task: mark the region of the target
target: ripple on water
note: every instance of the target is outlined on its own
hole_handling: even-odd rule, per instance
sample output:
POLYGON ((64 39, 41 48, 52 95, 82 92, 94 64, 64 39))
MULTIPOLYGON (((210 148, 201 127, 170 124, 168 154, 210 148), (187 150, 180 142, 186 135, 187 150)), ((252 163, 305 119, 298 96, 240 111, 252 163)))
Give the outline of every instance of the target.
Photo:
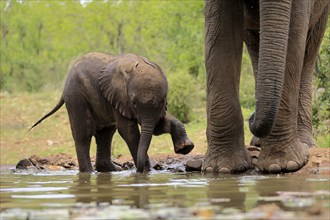
POLYGON ((43 194, 41 195, 14 195, 10 196, 13 198, 28 199, 60 199, 75 198, 75 196, 71 194, 43 194))
POLYGON ((0 189, 0 192, 14 192, 12 193, 21 192, 42 192, 57 191, 66 190, 69 188, 67 187, 26 187, 22 188, 12 188, 0 189))

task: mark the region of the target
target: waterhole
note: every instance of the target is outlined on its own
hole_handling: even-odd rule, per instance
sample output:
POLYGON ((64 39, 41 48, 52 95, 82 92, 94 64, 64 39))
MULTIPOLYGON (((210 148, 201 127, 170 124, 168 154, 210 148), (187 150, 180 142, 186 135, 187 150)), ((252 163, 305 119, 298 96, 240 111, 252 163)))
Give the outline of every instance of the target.
POLYGON ((1 219, 41 219, 45 217, 49 219, 175 219, 183 218, 196 219, 252 219, 261 218, 266 219, 271 217, 276 219, 309 218, 329 218, 330 176, 314 175, 302 176, 293 174, 279 175, 225 175, 205 174, 198 172, 181 172, 155 171, 148 174, 136 174, 134 170, 110 173, 81 174, 76 171, 45 172, 38 172, 16 171, 8 169, 1 171, 0 205, 1 209, 1 219))

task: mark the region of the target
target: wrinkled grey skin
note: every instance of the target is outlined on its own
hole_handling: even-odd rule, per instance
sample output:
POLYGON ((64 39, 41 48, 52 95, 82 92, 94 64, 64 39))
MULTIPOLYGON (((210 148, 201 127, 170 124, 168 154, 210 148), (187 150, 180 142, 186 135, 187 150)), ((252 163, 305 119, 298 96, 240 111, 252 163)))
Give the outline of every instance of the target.
POLYGON ((96 170, 100 172, 116 171, 120 169, 111 161, 111 142, 116 129, 126 142, 133 158, 138 172, 148 171, 150 167, 149 157, 147 153, 153 133, 157 135, 170 132, 176 153, 187 154, 193 149, 194 145, 188 138, 182 123, 166 112, 166 100, 168 89, 166 77, 159 66, 139 56, 132 54, 116 56, 93 52, 83 56, 74 63, 68 75, 62 96, 58 104, 47 114, 32 126, 31 129, 56 111, 65 103, 68 113, 79 165, 79 171, 84 172, 93 172, 89 153, 91 138, 95 137, 97 146, 96 165, 96 170), (141 125, 141 133, 138 126, 141 125))
POLYGON ((259 170, 266 173, 292 172, 301 168, 308 161, 308 148, 314 145, 312 134, 311 107, 311 91, 312 75, 321 41, 324 35, 329 9, 329 0, 243 0, 239 1, 227 0, 207 0, 205 14, 205 52, 207 79, 207 133, 208 147, 202 169, 209 172, 232 173, 245 171, 251 167, 251 159, 244 145, 243 119, 239 102, 239 88, 242 54, 243 42, 245 43, 251 57, 256 83, 256 109, 250 120, 250 129, 261 146, 261 150, 257 163, 259 170))

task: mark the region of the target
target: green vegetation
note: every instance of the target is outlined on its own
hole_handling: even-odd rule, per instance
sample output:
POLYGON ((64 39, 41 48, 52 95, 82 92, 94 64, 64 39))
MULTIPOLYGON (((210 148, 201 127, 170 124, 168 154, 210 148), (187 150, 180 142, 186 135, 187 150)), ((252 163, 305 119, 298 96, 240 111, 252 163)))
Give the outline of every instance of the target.
POLYGON ((176 74, 171 74, 168 78, 169 83, 168 106, 168 110, 180 120, 184 123, 189 122, 192 109, 195 104, 196 106, 196 101, 202 97, 197 97, 197 91, 200 90, 199 85, 189 74, 181 73, 176 74))
MULTIPOLYGON (((29 157, 34 154, 41 156, 48 156, 52 154, 60 153, 60 152, 75 156, 75 148, 71 133, 68 116, 64 106, 57 112, 32 130, 27 132, 31 125, 49 111, 58 101, 62 91, 58 91, 35 93, 17 93, 13 94, 7 93, 1 93, 1 130, 0 128, 1 143, 0 164, 12 164, 17 163, 20 159, 29 157)), ((187 131, 189 135, 194 141, 196 147, 193 152, 196 153, 204 153, 206 148, 206 139, 205 135, 206 121, 206 117, 202 117, 186 125, 187 131)), ((153 137, 149 152, 150 155, 161 154, 174 154, 173 144, 170 135, 155 136, 153 137)), ((128 147, 116 131, 112 145, 112 156, 115 158, 120 155, 130 156, 128 147)), ((91 156, 96 156, 96 151, 95 141, 93 139, 91 150, 91 156)))
POLYGON ((62 83, 70 63, 78 56, 91 51, 97 51, 115 54, 133 52, 144 56, 160 65, 167 75, 180 71, 195 75, 204 75, 203 60, 203 15, 204 1, 99 1, 95 0, 83 6, 79 1, 24 1, 7 0, 1 2, 1 79, 0 84, 2 89, 11 92, 26 91, 33 92, 47 90, 51 88, 58 88, 62 83))
POLYGON ((330 147, 330 129, 329 131, 330 125, 330 38, 329 21, 327 30, 323 39, 322 45, 320 50, 319 57, 315 74, 313 92, 314 90, 313 101, 313 108, 312 106, 313 118, 314 136, 317 140, 317 144, 321 143, 326 147, 330 147))
MULTIPOLYGON (((64 108, 43 123, 31 132, 27 133, 28 127, 57 103, 69 65, 79 56, 90 51, 98 51, 114 54, 121 54, 131 52, 145 56, 160 65, 168 77, 169 87, 168 108, 176 117, 185 122, 189 134, 196 144, 195 152, 204 153, 206 149, 205 80, 204 53, 204 1, 92 1, 83 5, 79 1, 3 0, 0 2, 1 16, 1 63, 0 67, 1 107, 1 163, 13 163, 22 157, 27 157, 34 153, 45 155, 60 152, 75 153, 67 116, 64 108)), ((320 147, 329 147, 330 99, 329 85, 330 33, 328 28, 322 45, 318 67, 314 83, 313 120, 315 130, 314 135, 320 147)), ((251 134, 246 123, 254 108, 254 78, 248 54, 244 51, 243 58, 240 96, 245 122, 245 142, 249 142, 251 134)), ((173 153, 172 145, 169 135, 164 135, 153 139, 150 153, 173 153)), ((116 133, 113 155, 128 154, 128 149, 116 133)), ((95 143, 91 153, 95 155, 95 143)))

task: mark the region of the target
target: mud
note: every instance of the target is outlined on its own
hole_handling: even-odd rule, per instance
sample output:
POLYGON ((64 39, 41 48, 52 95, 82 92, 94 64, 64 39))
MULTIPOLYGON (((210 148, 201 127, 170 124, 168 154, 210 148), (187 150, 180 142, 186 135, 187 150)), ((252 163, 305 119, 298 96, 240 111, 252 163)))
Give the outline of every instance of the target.
MULTIPOLYGON (((28 158, 23 159, 18 162, 15 169, 25 169, 48 170, 78 170, 78 164, 75 157, 62 153, 60 154, 54 154, 47 157, 41 157, 37 155, 33 155, 28 158)), ((200 171, 203 159, 203 155, 196 155, 192 154, 186 155, 174 155, 154 155, 150 157, 151 167, 156 170, 167 170, 175 172, 196 171, 200 171)), ((330 174, 330 148, 310 148, 309 151, 310 154, 308 163, 301 169, 294 173, 299 174, 330 174)), ((120 156, 112 160, 124 170, 134 169, 134 164, 132 158, 128 156, 120 156)), ((251 146, 247 146, 248 149, 251 155, 254 165, 257 160, 259 153, 259 148, 251 146)), ((255 169, 247 171, 245 173, 257 173, 255 169)), ((92 163, 95 164, 95 158, 92 158, 92 163)))

